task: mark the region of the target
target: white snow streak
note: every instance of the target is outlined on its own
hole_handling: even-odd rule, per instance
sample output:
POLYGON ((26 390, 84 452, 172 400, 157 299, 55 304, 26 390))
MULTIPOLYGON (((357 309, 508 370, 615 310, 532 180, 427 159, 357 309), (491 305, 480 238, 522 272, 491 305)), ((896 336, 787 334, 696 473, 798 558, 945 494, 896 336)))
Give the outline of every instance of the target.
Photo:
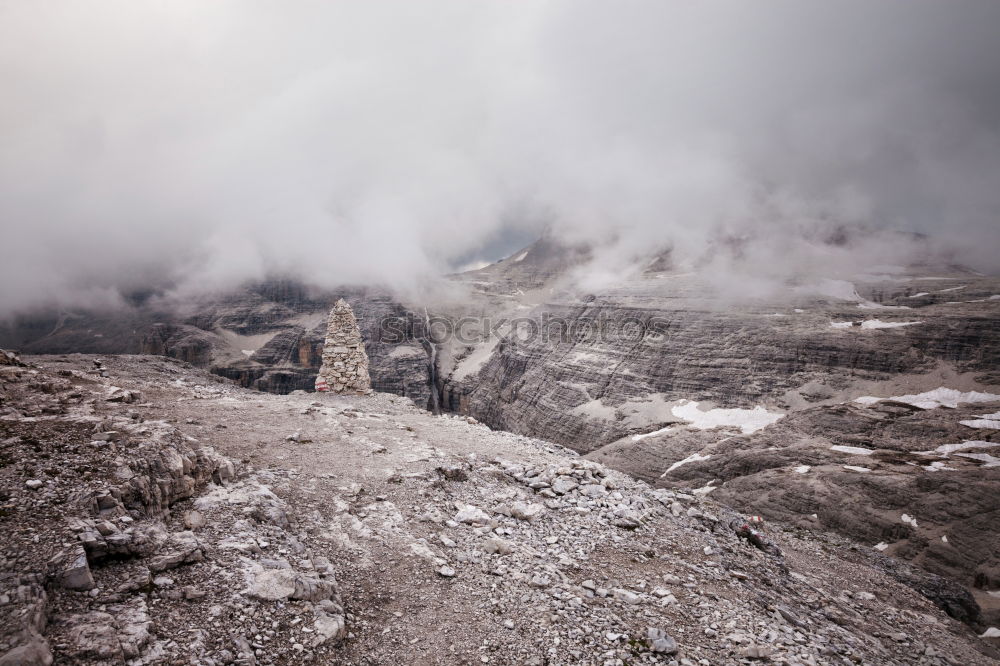
POLYGON ((957 453, 956 456, 962 457, 979 461, 983 463, 982 467, 989 468, 996 467, 1000 467, 1000 458, 984 453, 957 453))
POLYGON ((695 462, 709 459, 711 457, 709 453, 703 456, 695 453, 682 460, 673 463, 664 473, 661 477, 669 473, 683 465, 691 462, 695 462))
POLYGON ((871 455, 875 450, 865 448, 841 445, 835 445, 830 447, 834 451, 856 455, 871 455))
POLYGON ((964 420, 959 422, 960 424, 971 428, 984 429, 1000 429, 1000 420, 980 419, 976 419, 974 420, 964 420))
POLYGON ((664 434, 672 430, 672 426, 668 426, 652 432, 640 434, 632 436, 632 441, 640 441, 646 438, 661 435, 659 434, 664 434))
POLYGON ((947 457, 952 453, 968 449, 983 448, 991 448, 1000 446, 1000 443, 989 442, 973 440, 974 441, 965 441, 958 443, 941 445, 932 450, 916 452, 922 455, 939 455, 947 457))
POLYGON ((975 391, 963 392, 953 389, 941 387, 924 393, 882 398, 870 396, 865 396, 855 399, 855 402, 868 405, 873 404, 881 400, 889 400, 906 403, 924 409, 930 409, 943 406, 952 408, 956 408, 959 404, 1000 401, 1000 395, 975 391))

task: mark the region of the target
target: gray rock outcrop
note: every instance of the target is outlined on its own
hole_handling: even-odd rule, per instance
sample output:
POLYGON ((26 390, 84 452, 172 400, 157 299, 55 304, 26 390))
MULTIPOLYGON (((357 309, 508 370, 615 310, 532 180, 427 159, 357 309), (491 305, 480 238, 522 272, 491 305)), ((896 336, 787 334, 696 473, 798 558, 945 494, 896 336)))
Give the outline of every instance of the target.
MULTIPOLYGON (((0 516, 6 539, 0 547, 0 666, 64 663, 101 665, 170 663, 186 652, 197 663, 232 663, 225 655, 234 647, 243 664, 258 653, 241 626, 227 625, 214 637, 201 633, 205 618, 238 609, 263 620, 283 611, 277 598, 251 594, 250 587, 234 594, 233 582, 250 580, 263 567, 287 567, 280 576, 291 576, 288 596, 310 622, 309 657, 328 662, 318 652, 335 650, 346 633, 346 618, 334 573, 305 548, 305 535, 293 531, 296 519, 287 505, 249 472, 238 477, 235 463, 163 420, 146 420, 135 410, 152 408, 137 399, 154 385, 125 389, 105 383, 108 370, 100 360, 56 374, 0 351, 3 366, 19 371, 0 374, 0 516), (136 401, 113 400, 118 393, 137 396, 136 401), (179 646, 175 633, 192 636, 179 646), (263 558, 265 547, 275 552, 276 558, 263 558), (279 556, 285 553, 293 554, 292 565, 279 556)), ((197 390, 201 396, 221 393, 211 380, 197 390)), ((157 359, 168 372, 177 364, 157 359)), ((267 619, 266 627, 277 626, 277 619, 267 619)))

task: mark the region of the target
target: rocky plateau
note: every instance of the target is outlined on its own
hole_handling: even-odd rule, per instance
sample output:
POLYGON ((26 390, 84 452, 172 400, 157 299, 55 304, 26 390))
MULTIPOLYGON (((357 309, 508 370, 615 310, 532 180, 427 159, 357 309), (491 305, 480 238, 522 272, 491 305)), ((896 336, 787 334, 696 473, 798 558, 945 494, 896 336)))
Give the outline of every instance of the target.
POLYGON ((990 664, 1000 655, 992 641, 942 611, 918 587, 955 591, 955 584, 832 532, 753 521, 702 493, 655 487, 556 444, 489 428, 469 417, 430 414, 407 399, 383 393, 365 396, 304 393, 277 395, 253 391, 174 359, 152 356, 96 357, 76 354, 22 358, 5 354, 0 387, 2 525, 5 538, 0 554, 1 664, 425 664, 738 664, 990 664))

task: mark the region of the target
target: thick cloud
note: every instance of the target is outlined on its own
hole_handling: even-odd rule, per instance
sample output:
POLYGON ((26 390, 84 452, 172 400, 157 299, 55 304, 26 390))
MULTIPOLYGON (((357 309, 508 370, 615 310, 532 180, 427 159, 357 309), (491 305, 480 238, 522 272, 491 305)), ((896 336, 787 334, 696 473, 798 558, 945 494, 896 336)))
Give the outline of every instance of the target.
POLYGON ((511 242, 546 228, 567 239, 599 240, 598 257, 611 269, 670 246, 678 256, 703 256, 720 237, 750 239, 752 263, 774 271, 776 258, 796 255, 789 238, 817 238, 842 223, 915 230, 940 235, 979 268, 997 269, 1000 197, 1000 3, 954 0, 711 2, 375 2, 365 3, 217 1, 45 3, 0 0, 0 207, 4 252, 0 278, 0 312, 13 312, 41 303, 115 302, 119 291, 168 284, 181 295, 282 271, 319 283, 376 282, 413 290, 434 276, 509 249, 511 242))

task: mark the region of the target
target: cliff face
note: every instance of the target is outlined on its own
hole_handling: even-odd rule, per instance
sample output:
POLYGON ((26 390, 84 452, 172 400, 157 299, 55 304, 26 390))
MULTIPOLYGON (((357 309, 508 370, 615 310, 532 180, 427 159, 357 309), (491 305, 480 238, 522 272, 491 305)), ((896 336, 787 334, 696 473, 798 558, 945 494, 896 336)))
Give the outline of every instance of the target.
POLYGON ((312 390, 321 364, 326 328, 326 315, 333 303, 342 296, 353 306, 371 364, 370 371, 373 389, 405 396, 422 406, 430 403, 427 355, 408 324, 386 332, 383 321, 391 316, 404 324, 414 319, 403 306, 383 292, 356 288, 325 292, 313 290, 291 280, 272 280, 188 304, 185 313, 145 305, 106 313, 87 311, 23 318, 0 328, 0 339, 4 345, 35 354, 89 352, 106 354, 135 353, 162 355, 184 361, 239 382, 243 386, 274 393, 288 393, 294 390, 312 390))
POLYGON ((994 315, 955 316, 955 312, 920 313, 923 323, 901 330, 873 332, 831 329, 829 312, 778 317, 753 313, 726 314, 707 312, 649 310, 605 304, 587 307, 561 306, 545 307, 542 314, 531 314, 538 322, 545 313, 574 321, 587 317, 611 321, 633 319, 649 327, 639 339, 616 342, 579 342, 572 340, 500 340, 490 358, 474 376, 445 383, 446 406, 500 428, 543 437, 583 452, 638 431, 651 422, 629 418, 635 408, 628 403, 654 395, 665 402, 683 399, 712 400, 723 406, 751 407, 762 402, 784 403, 786 392, 794 392, 809 382, 820 381, 832 390, 842 390, 856 381, 885 379, 900 374, 928 371, 944 360, 959 369, 987 373, 998 367, 997 313, 1000 304, 989 306, 994 315), (654 318, 663 322, 662 332, 656 332, 654 318))
POLYGON ((454 343, 449 366, 440 368, 446 408, 469 414, 494 427, 546 438, 585 453, 627 435, 643 433, 672 421, 670 409, 678 400, 711 401, 715 406, 751 408, 759 404, 787 410, 847 392, 863 384, 899 376, 924 376, 942 363, 958 372, 972 372, 984 383, 994 382, 1000 363, 1000 298, 1000 280, 975 276, 939 278, 896 278, 892 284, 858 282, 848 285, 850 300, 790 288, 787 297, 736 301, 713 294, 710 287, 693 276, 654 273, 619 283, 614 289, 580 298, 556 289, 508 295, 506 302, 490 293, 498 312, 505 308, 522 335, 507 330, 489 340, 454 343), (917 290, 935 291, 938 298, 929 297, 917 290))
MULTIPOLYGON (((556 279, 526 290, 502 275, 522 272, 517 255, 484 271, 460 276, 481 298, 481 309, 509 322, 473 330, 473 339, 453 340, 440 368, 445 406, 497 428, 552 440, 652 484, 712 497, 744 510, 812 530, 832 530, 963 584, 992 623, 1000 619, 998 497, 1000 410, 1000 280, 944 267, 903 270, 846 281, 789 284, 784 292, 765 298, 738 297, 691 273, 648 271, 587 295, 556 279), (928 391, 932 398, 902 400, 928 391)), ((924 592, 957 618, 980 612, 974 606, 926 588, 924 592)))

